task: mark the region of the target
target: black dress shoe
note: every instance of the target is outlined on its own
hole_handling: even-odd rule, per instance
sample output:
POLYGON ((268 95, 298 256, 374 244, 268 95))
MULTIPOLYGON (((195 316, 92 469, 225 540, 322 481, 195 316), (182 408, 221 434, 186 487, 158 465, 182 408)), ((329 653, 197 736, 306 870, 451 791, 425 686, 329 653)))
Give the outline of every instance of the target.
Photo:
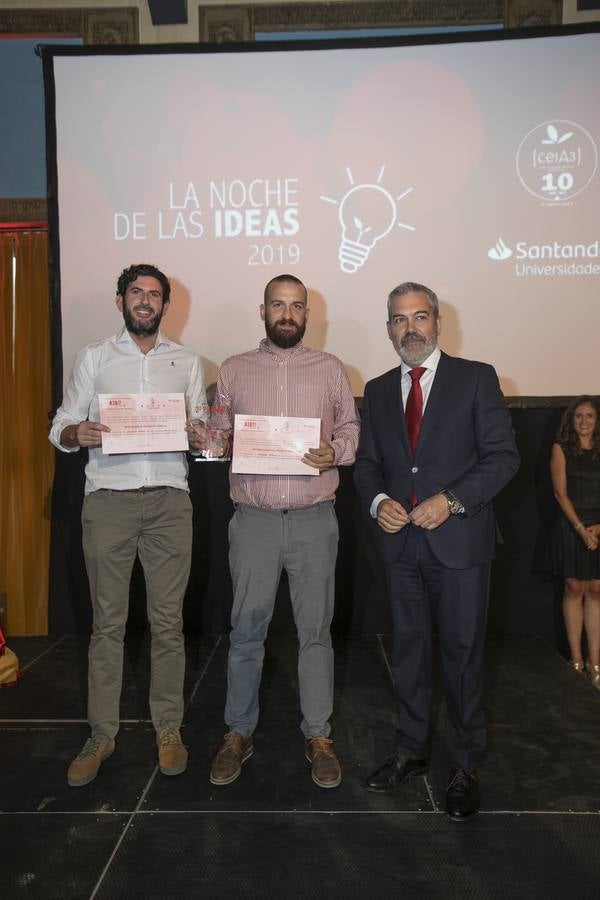
POLYGON ((402 782, 409 778, 426 774, 428 770, 428 760, 420 760, 410 759, 401 754, 395 754, 387 758, 386 762, 369 776, 366 782, 367 790, 380 793, 387 793, 393 791, 400 786, 402 782))
POLYGON ((453 769, 450 774, 450 781, 446 793, 446 809, 449 817, 454 821, 466 821, 478 812, 480 803, 478 782, 475 775, 466 773, 463 769, 453 769))

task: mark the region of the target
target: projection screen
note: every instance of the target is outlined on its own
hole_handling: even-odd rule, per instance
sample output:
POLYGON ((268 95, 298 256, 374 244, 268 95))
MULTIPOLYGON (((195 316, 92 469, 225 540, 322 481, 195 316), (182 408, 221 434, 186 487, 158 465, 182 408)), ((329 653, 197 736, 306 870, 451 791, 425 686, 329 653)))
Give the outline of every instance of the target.
POLYGON ((545 37, 481 33, 477 40, 452 37, 429 44, 372 42, 314 45, 140 48, 114 51, 49 48, 46 70, 48 96, 55 101, 50 144, 56 255, 65 379, 78 347, 116 332, 121 325, 114 304, 116 277, 131 262, 153 262, 169 275, 174 289, 164 331, 202 354, 209 384, 226 356, 255 347, 265 331, 257 313, 265 283, 277 273, 292 272, 308 285, 311 314, 305 342, 338 355, 346 365, 355 394, 362 395, 365 382, 398 362, 385 330, 387 292, 403 280, 424 282, 439 294, 442 314, 441 347, 450 353, 493 363, 507 396, 541 396, 600 393, 598 354, 600 250, 598 149, 600 142, 600 34, 595 26, 545 37))

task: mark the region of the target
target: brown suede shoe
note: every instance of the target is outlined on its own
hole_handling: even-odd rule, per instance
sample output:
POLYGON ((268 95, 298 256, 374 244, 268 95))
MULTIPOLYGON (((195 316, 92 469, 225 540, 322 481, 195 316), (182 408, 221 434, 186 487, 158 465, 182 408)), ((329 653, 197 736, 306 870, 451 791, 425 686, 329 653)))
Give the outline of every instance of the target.
POLYGON ((213 761, 210 773, 210 782, 215 785, 228 785, 237 779, 240 775, 243 763, 253 755, 253 737, 244 737, 236 732, 229 732, 225 734, 223 742, 213 761))
POLYGON ((306 759, 311 763, 311 772, 312 780, 319 786, 323 788, 335 788, 341 783, 342 779, 341 767, 332 746, 332 739, 320 736, 306 739, 305 748, 306 759))
POLYGON ((104 735, 97 735, 89 738, 84 745, 82 750, 69 766, 67 774, 68 784, 73 787, 84 786, 95 779, 101 765, 115 750, 115 741, 104 735))
POLYGON ((162 774, 168 776, 173 776, 181 774, 186 770, 188 761, 188 752, 182 741, 179 729, 171 728, 166 728, 158 731, 156 735, 156 742, 158 749, 159 768, 162 774))

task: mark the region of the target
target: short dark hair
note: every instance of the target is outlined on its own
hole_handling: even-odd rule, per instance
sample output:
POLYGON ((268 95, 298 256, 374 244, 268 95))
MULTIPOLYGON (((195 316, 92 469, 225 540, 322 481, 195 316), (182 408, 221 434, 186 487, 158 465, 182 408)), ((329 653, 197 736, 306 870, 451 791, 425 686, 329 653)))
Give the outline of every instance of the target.
POLYGON ((574 427, 574 415, 578 407, 588 403, 596 412, 596 423, 591 442, 593 455, 596 459, 600 457, 600 406, 597 399, 589 395, 580 395, 572 400, 567 407, 562 417, 557 436, 556 441, 561 447, 566 456, 574 457, 581 453, 579 439, 574 427))
POLYGON ((264 302, 267 302, 271 286, 277 283, 283 283, 288 282, 296 284, 303 288, 305 296, 305 301, 307 298, 307 291, 306 287, 298 277, 290 274, 282 274, 272 278, 265 287, 264 292, 264 302))
POLYGON ((154 278, 159 281, 162 289, 162 299, 163 305, 169 302, 170 296, 170 284, 168 279, 165 274, 156 267, 150 264, 136 264, 130 266, 122 271, 118 279, 117 286, 117 293, 124 297, 128 286, 141 276, 149 276, 154 278))
POLYGON ((392 301, 396 298, 413 292, 424 293, 429 299, 435 320, 439 318, 439 303, 438 298, 434 291, 422 284, 410 282, 404 282, 393 289, 389 294, 387 303, 388 317, 388 321, 390 320, 391 306, 392 301))

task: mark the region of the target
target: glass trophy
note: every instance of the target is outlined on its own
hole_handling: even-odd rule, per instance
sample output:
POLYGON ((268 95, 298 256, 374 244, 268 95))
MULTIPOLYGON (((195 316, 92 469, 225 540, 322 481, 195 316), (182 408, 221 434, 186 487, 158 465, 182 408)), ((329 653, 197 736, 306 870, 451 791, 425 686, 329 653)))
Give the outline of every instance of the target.
POLYGON ((231 430, 219 428, 205 424, 203 420, 191 419, 190 424, 198 435, 206 439, 206 446, 194 458, 195 462, 217 462, 222 463, 231 461, 231 430))

